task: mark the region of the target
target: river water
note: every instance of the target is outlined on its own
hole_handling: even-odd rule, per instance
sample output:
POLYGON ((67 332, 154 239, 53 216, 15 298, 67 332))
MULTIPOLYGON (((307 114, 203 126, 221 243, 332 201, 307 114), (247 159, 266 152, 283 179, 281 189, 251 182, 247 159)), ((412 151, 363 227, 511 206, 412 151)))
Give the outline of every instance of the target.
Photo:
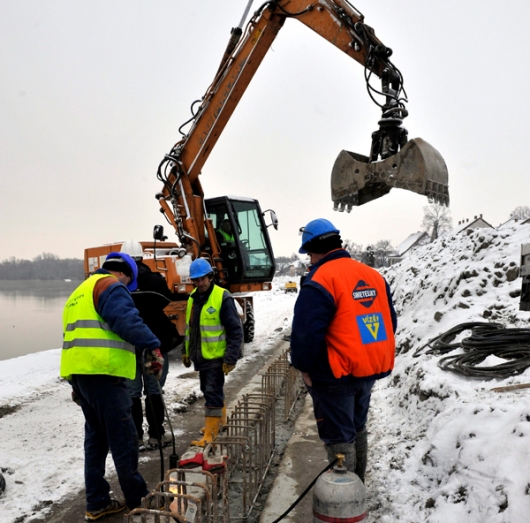
POLYGON ((62 312, 66 300, 72 292, 81 282, 77 281, 20 281, 0 280, 0 360, 9 359, 40 351, 58 348, 62 347, 62 312))

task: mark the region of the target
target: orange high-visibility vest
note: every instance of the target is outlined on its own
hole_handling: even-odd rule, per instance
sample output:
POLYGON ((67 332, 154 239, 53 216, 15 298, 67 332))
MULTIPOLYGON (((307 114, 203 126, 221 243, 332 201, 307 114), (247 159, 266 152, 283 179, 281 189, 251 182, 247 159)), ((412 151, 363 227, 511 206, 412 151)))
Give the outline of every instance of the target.
POLYGON ((394 365, 395 343, 392 320, 384 278, 375 270, 350 258, 340 258, 325 263, 317 269, 311 279, 328 291, 334 300, 336 311, 326 333, 326 341, 330 366, 335 378, 350 375, 357 377, 383 377, 389 374, 394 365))

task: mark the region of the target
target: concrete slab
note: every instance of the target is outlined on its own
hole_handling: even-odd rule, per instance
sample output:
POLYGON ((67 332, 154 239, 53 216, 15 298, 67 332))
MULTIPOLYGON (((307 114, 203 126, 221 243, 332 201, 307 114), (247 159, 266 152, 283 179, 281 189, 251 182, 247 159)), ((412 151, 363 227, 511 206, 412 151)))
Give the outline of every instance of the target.
MULTIPOLYGON (((283 514, 298 498, 307 487, 328 464, 327 457, 323 444, 318 437, 313 411, 311 397, 307 395, 303 409, 295 424, 294 432, 290 439, 281 461, 278 474, 270 491, 260 517, 260 523, 271 523, 283 514)), ((312 521, 312 489, 306 495, 289 514, 282 519, 282 523, 307 523, 312 521)))

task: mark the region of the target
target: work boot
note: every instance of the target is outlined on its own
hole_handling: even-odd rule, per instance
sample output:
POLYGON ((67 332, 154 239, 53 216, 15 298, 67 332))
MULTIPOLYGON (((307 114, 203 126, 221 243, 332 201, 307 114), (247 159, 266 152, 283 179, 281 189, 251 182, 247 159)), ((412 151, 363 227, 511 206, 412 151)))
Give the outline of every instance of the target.
POLYGON ((220 426, 221 424, 221 430, 222 430, 226 427, 227 423, 227 412, 226 405, 223 403, 221 419, 220 426))
POLYGON ((349 472, 355 472, 356 464, 356 454, 355 443, 341 443, 339 444, 325 445, 325 447, 328 457, 330 463, 335 460, 337 454, 342 454, 345 456, 343 464, 349 472))
POLYGON ((203 436, 200 440, 192 441, 191 445, 202 447, 204 447, 213 441, 218 434, 220 427, 221 417, 205 416, 205 431, 203 436))
POLYGON ((120 512, 126 508, 125 503, 112 499, 109 504, 105 507, 101 509, 94 511, 86 511, 85 516, 85 521, 96 521, 109 515, 120 512))
MULTIPOLYGON (((161 439, 162 447, 165 447, 171 444, 173 439, 171 434, 169 433, 165 433, 159 438, 161 439)), ((159 448, 159 445, 158 438, 151 438, 151 436, 148 440, 148 448, 151 449, 155 449, 159 448)))
POLYGON ((164 441, 165 430, 163 425, 164 419, 164 408, 162 396, 158 394, 156 395, 151 395, 145 398, 146 418, 147 418, 148 426, 149 442, 153 439, 157 441, 159 436, 164 441))
MULTIPOLYGON (((223 404, 221 418, 220 426, 220 430, 222 431, 226 428, 227 422, 227 411, 226 406, 227 405, 223 404)), ((205 426, 200 429, 201 434, 205 434, 205 426)))
POLYGON ((364 484, 367 464, 368 443, 367 440, 367 432, 366 427, 363 431, 357 432, 355 442, 356 457, 356 461, 355 472, 364 484))
POLYGON ((143 414, 141 398, 132 398, 132 416, 137 432, 139 442, 143 441, 143 414))

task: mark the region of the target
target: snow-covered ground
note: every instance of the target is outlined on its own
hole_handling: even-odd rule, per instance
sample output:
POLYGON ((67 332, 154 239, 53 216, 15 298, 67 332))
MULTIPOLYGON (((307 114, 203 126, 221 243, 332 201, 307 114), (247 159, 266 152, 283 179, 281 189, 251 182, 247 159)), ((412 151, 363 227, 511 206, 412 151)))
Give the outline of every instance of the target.
MULTIPOLYGON (((399 264, 383 271, 392 288, 399 319, 397 342, 399 352, 392 377, 378 383, 373 397, 370 420, 371 472, 368 487, 370 491, 372 522, 410 522, 528 523, 530 519, 530 389, 506 392, 492 392, 496 387, 530 382, 530 370, 508 379, 481 380, 442 370, 437 365, 441 355, 414 355, 427 341, 464 322, 497 322, 509 327, 530 328, 530 313, 518 311, 521 279, 517 278, 521 244, 530 242, 530 224, 510 223, 498 229, 478 229, 473 232, 444 237, 419 249, 399 264)), ((483 365, 497 365, 503 361, 492 356, 483 365)))
MULTIPOLYGON (((58 377, 60 357, 60 349, 53 349, 0 362, 0 470, 6 479, 7 489, 0 497, 0 523, 30 523, 32 518, 45 514, 46 508, 67 496, 84 488, 83 467, 83 451, 84 419, 81 411, 71 399, 69 384, 58 377)), ((238 366, 251 365, 258 352, 272 347, 289 330, 296 294, 286 293, 282 290, 283 279, 275 283, 275 289, 270 293, 257 294, 254 299, 256 325, 254 342, 246 345, 243 359, 238 362, 238 366)), ((190 397, 201 396, 197 379, 178 379, 178 375, 190 372, 180 364, 176 356, 170 357, 170 372, 164 389, 168 410, 177 409, 190 397)), ((107 462, 108 473, 114 471, 110 456, 107 462)), ((174 426, 175 436, 179 434, 178 428, 174 426)), ((140 460, 149 459, 142 454, 140 460)), ((227 381, 233 378, 232 374, 227 377, 227 381)))
MULTIPOLYGON (((419 249, 398 265, 384 271, 393 291, 399 319, 397 364, 390 378, 378 382, 374 390, 369 426, 371 445, 367 480, 370 522, 435 523, 448 522, 527 523, 530 519, 530 406, 529 389, 499 393, 490 390, 495 387, 530 382, 530 370, 508 379, 486 381, 455 374, 438 368, 439 355, 415 354, 427 341, 457 325, 468 321, 499 322, 508 327, 530 327, 530 313, 518 311, 521 280, 517 275, 521 243, 530 243, 530 226, 511 223, 497 230, 482 229, 440 239, 419 249)), ((22 514, 42 515, 48 506, 83 488, 82 413, 70 399, 69 386, 58 378, 60 350, 56 349, 0 362, 0 467, 7 481, 7 489, 0 499, 0 521, 11 523, 22 514)), ((255 296, 256 340, 247 346, 243 364, 250 364, 258 351, 266 350, 289 330, 296 294, 283 293, 281 286, 288 278, 282 278, 271 293, 255 296)), ((177 378, 185 370, 173 360, 165 392, 172 406, 189 396, 198 394, 197 381, 177 378)), ((488 365, 499 363, 488 359, 488 365)))

